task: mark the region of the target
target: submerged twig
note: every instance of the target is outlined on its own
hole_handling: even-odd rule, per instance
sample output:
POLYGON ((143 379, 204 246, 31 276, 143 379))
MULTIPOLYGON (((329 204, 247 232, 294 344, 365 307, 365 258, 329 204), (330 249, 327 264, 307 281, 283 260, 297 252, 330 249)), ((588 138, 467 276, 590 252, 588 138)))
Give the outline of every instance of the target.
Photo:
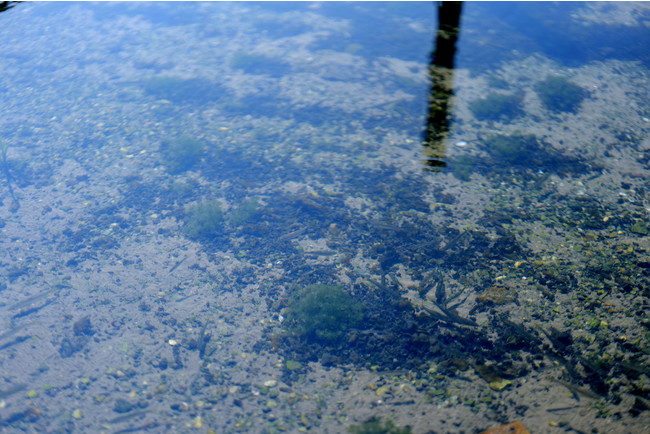
MULTIPOLYGON (((453 307, 448 307, 445 286, 441 275, 436 274, 427 278, 427 285, 431 284, 436 286, 436 301, 429 299, 425 300, 417 296, 406 296, 413 306, 424 310, 429 315, 445 323, 475 327, 479 325, 471 319, 462 317, 455 311, 453 307)), ((368 281, 384 291, 388 291, 388 288, 384 282, 380 283, 368 278, 368 281)), ((405 289, 399 280, 390 273, 389 278, 399 287, 405 289)), ((385 275, 381 276, 385 279, 385 275)), ((458 306, 457 303, 454 307, 458 306)))
POLYGON ((442 312, 438 313, 423 304, 421 307, 425 309, 430 315, 434 316, 439 319, 448 323, 452 323, 474 327, 478 327, 477 323, 470 319, 462 317, 455 312, 437 304, 431 301, 432 304, 442 312))
POLYGON ((581 395, 590 399, 598 400, 604 398, 591 390, 584 387, 581 387, 572 383, 565 381, 549 376, 548 375, 547 379, 563 386, 570 390, 574 395, 577 401, 581 395))

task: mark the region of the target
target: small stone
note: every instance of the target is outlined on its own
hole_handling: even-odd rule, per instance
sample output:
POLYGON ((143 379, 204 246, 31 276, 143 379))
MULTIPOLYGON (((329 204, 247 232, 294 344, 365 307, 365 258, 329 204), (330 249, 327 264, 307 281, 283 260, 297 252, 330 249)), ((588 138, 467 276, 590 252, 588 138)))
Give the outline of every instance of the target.
POLYGON ((385 396, 390 390, 390 386, 386 385, 379 387, 375 392, 376 396, 381 397, 385 396))
POLYGON ((198 416, 192 420, 191 427, 195 429, 201 429, 203 426, 202 420, 201 416, 198 416))
POLYGON ((31 390, 27 392, 27 397, 30 398, 34 398, 38 396, 38 392, 35 390, 31 390))
POLYGON ((115 412, 123 414, 123 413, 127 413, 133 409, 133 405, 128 401, 124 399, 120 398, 119 398, 115 400, 115 401, 113 409, 115 412))
POLYGON ((81 419, 83 415, 80 409, 75 409, 72 414, 72 417, 75 419, 81 419))
POLYGON ((286 368, 291 371, 300 369, 302 368, 302 364, 299 362, 291 360, 287 360, 285 364, 286 368))
POLYGON ((489 383, 489 387, 492 389, 496 391, 501 391, 513 383, 509 380, 499 379, 489 383))
POLYGON ((277 385, 277 381, 275 380, 268 380, 264 382, 264 386, 269 388, 274 387, 277 385))

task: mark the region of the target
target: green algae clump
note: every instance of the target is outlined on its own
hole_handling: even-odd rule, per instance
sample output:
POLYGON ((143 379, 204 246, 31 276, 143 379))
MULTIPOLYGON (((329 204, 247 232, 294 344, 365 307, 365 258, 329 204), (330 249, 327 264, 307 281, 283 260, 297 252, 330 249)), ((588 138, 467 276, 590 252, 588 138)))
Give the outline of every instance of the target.
POLYGON ((235 225, 241 225, 252 219, 259 211, 258 200, 255 198, 248 198, 241 202, 239 206, 230 213, 229 218, 230 222, 235 225))
POLYGON ((192 205, 187 209, 185 223, 183 230, 186 236, 195 240, 208 240, 218 234, 223 224, 223 213, 219 202, 214 200, 192 205))
POLYGON ((584 99, 588 94, 587 90, 563 77, 548 75, 546 79, 537 83, 534 88, 540 99, 543 106, 548 110, 556 112, 575 112, 584 99))
POLYGON ((200 162, 205 150, 205 145, 201 141, 185 136, 179 137, 164 141, 161 145, 161 161, 169 173, 174 175, 179 174, 191 169, 200 162))
POLYGON ((351 329, 358 326, 363 318, 363 305, 353 299, 351 295, 339 286, 319 284, 314 284, 302 288, 295 291, 290 298, 287 309, 287 317, 283 324, 286 331, 293 336, 326 343, 331 343, 340 338, 351 329))
POLYGON ((540 152, 540 146, 536 137, 534 134, 523 134, 517 131, 510 135, 492 134, 487 136, 485 143, 492 157, 500 161, 510 163, 521 163, 531 159, 540 152))
POLYGON ((524 114, 523 109, 523 102, 524 92, 518 92, 512 95, 496 93, 491 93, 484 98, 474 100, 470 102, 469 106, 475 117, 479 120, 490 120, 495 121, 502 120, 508 122, 524 114))

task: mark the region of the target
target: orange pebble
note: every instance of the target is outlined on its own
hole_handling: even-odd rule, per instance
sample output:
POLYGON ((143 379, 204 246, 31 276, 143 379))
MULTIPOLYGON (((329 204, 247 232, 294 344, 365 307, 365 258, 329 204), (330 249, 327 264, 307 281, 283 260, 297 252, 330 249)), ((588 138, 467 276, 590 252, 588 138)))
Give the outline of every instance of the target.
POLYGON ((482 434, 530 434, 530 432, 525 428, 523 424, 515 420, 514 422, 498 427, 490 429, 481 433, 482 434))

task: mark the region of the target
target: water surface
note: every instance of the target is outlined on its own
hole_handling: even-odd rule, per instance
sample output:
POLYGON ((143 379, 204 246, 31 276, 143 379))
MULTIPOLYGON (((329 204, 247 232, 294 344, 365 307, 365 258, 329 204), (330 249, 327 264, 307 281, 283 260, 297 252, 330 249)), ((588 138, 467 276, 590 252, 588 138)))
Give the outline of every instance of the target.
POLYGON ((23 3, 0 13, 0 138, 2 142, 0 323, 0 426, 10 432, 369 432, 479 432, 518 420, 532 432, 643 432, 650 425, 648 388, 650 343, 648 248, 650 119, 648 83, 650 8, 644 3, 463 3, 458 28, 439 26, 437 6, 429 3, 331 3, 23 3))

